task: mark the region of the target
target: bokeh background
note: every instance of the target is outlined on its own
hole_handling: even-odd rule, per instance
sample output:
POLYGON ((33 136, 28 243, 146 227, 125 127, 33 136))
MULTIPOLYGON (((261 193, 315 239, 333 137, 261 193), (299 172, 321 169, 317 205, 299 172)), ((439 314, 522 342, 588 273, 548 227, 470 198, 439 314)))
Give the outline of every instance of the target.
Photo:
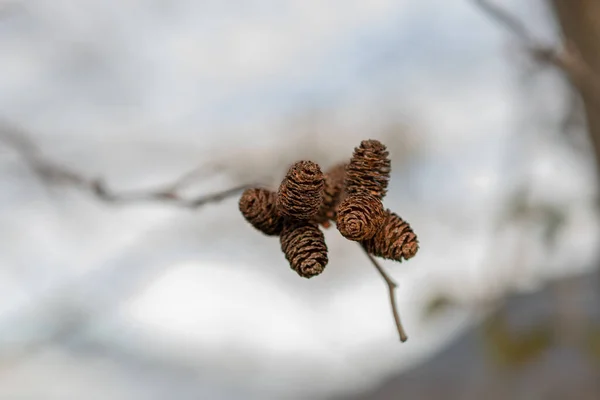
MULTIPOLYGON (((1 0, 0 13, 0 399, 474 399, 600 399, 600 299, 598 199, 593 112, 600 109, 551 61, 532 57, 531 46, 513 25, 474 0, 279 1, 103 0, 1 0), (191 197, 254 182, 276 187, 289 165, 299 159, 313 159, 325 168, 348 158, 362 139, 379 139, 388 146, 394 164, 386 205, 408 220, 422 245, 416 257, 405 263, 381 262, 398 283, 397 302, 410 339, 401 345, 394 327, 385 284, 357 245, 343 239, 333 227, 326 232, 330 261, 324 274, 307 281, 288 268, 277 240, 254 231, 238 213, 236 196, 191 210, 158 200, 110 204, 69 179, 60 179, 28 163, 26 140, 37 146, 38 167, 58 165, 90 179, 102 178, 113 190, 142 190, 171 183, 187 171, 195 171, 183 195, 191 197)), ((521 20, 537 45, 560 49, 570 21, 581 28, 570 39, 594 72, 600 69, 600 9, 595 1, 498 0, 494 3, 521 20)), ((584 87, 596 87, 590 77, 584 87)))

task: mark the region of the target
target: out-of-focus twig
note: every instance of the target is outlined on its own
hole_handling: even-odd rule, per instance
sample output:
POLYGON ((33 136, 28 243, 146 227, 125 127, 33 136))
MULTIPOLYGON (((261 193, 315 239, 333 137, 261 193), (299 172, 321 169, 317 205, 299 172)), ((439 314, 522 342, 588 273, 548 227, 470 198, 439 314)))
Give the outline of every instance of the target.
MULTIPOLYGON (((241 185, 211 194, 189 198, 183 198, 177 192, 197 178, 203 170, 197 168, 183 175, 170 184, 152 190, 142 191, 116 192, 111 190, 99 179, 91 179, 80 173, 58 163, 46 159, 36 144, 29 139, 26 131, 0 120, 0 142, 14 150, 44 185, 58 185, 76 188, 87 192, 102 201, 112 203, 124 203, 144 201, 158 201, 185 208, 197 208, 212 202, 217 202, 233 196, 250 185, 241 185)), ((57 343, 67 339, 85 327, 90 319, 115 308, 125 295, 114 296, 91 309, 85 308, 85 312, 78 313, 74 320, 68 311, 56 317, 57 328, 52 329, 46 337, 25 344, 8 352, 0 348, 0 372, 12 366, 49 345, 57 343)), ((76 287, 86 283, 97 290, 100 277, 94 275, 75 285, 67 284, 56 292, 62 294, 74 291, 76 287)), ((48 314, 48 306, 52 312, 53 296, 40 303, 40 311, 36 307, 33 313, 48 314)), ((111 276, 116 271, 102 271, 111 276)), ((91 289, 86 298, 90 296, 91 289)))
POLYGON ((404 342, 408 340, 407 334, 406 333, 401 322, 397 306, 395 295, 395 291, 397 287, 397 283, 388 275, 375 258, 361 245, 362 249, 373 265, 385 281, 388 287, 389 295, 392 311, 397 329, 401 342, 404 342))
POLYGON ((88 192, 101 201, 113 203, 123 203, 147 201, 156 201, 168 203, 179 207, 190 208, 197 208, 213 202, 218 202, 233 196, 251 185, 246 184, 238 185, 218 192, 191 198, 184 198, 177 192, 190 182, 198 175, 199 167, 184 174, 172 183, 164 186, 146 190, 142 190, 119 192, 110 189, 101 178, 90 178, 56 162, 47 160, 37 146, 29 140, 25 132, 18 128, 5 123, 0 123, 0 141, 14 149, 23 159, 35 175, 45 184, 69 186, 88 192))
POLYGON ((474 0, 475 4, 483 10, 487 14, 509 30, 509 31, 520 39, 529 42, 533 42, 533 39, 529 31, 524 24, 520 20, 510 13, 494 3, 487 0, 474 0))
POLYGON ((597 16, 600 9, 597 1, 565 1, 553 0, 550 5, 553 9, 558 23, 562 30, 566 43, 561 49, 555 49, 550 46, 545 46, 534 40, 524 24, 515 16, 488 0, 473 0, 487 15, 507 29, 519 39, 529 53, 536 59, 555 66, 562 70, 581 96, 585 110, 588 135, 594 151, 597 179, 600 179, 600 49, 600 26, 598 19, 591 16, 597 16))
POLYGON ((494 3, 488 0, 473 0, 476 5, 487 15, 506 29, 518 39, 520 43, 531 56, 538 61, 544 62, 555 66, 562 70, 576 87, 581 91, 592 94, 596 100, 600 100, 600 79, 582 57, 574 45, 569 42, 563 47, 558 49, 542 43, 535 38, 520 19, 506 10, 494 3))

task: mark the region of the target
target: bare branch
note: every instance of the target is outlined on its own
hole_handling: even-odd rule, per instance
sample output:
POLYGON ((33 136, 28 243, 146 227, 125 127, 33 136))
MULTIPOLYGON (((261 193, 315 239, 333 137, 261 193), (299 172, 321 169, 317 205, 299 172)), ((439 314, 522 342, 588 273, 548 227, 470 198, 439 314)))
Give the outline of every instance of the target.
POLYGON ((476 5, 488 16, 518 38, 525 49, 535 60, 553 65, 562 70, 576 87, 583 93, 592 94, 596 101, 600 101, 600 78, 594 72, 581 56, 579 52, 572 43, 568 43, 559 49, 546 45, 535 39, 533 35, 519 18, 499 6, 488 0, 473 0, 476 5))
POLYGON ((533 42, 532 36, 524 24, 514 16, 499 6, 487 0, 473 0, 477 6, 483 10, 486 14, 498 22, 499 24, 507 29, 518 38, 527 42, 533 42))
POLYGON ((385 281, 388 287, 389 295, 392 311, 397 329, 401 342, 406 342, 408 338, 406 333, 401 322, 397 306, 395 295, 395 291, 397 287, 397 283, 388 275, 375 258, 361 245, 362 250, 363 250, 373 265, 385 281))
POLYGON ((71 186, 87 192, 104 202, 117 203, 125 203, 147 201, 155 201, 168 203, 179 207, 190 208, 197 208, 213 202, 218 202, 233 196, 248 187, 248 184, 240 185, 217 192, 192 198, 183 198, 177 192, 199 176, 201 170, 200 166, 184 174, 169 185, 146 190, 119 192, 110 189, 101 178, 89 178, 58 163, 45 159, 36 145, 28 139, 26 134, 20 129, 5 123, 0 123, 0 141, 13 148, 23 159, 35 175, 45 184, 71 186))

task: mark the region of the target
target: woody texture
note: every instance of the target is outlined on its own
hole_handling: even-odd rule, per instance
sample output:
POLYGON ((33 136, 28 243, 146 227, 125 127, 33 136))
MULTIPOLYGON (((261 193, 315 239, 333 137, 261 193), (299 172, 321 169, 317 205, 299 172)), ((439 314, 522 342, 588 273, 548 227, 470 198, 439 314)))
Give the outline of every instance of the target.
POLYGON ((296 271, 301 277, 309 278, 321 274, 327 264, 328 260, 327 248, 323 234, 316 223, 306 220, 302 221, 288 221, 283 230, 280 236, 281 248, 292 269, 296 271))
POLYGON ((396 214, 388 210, 386 210, 383 222, 378 232, 370 239, 363 242, 365 249, 371 254, 375 256, 396 261, 407 260, 415 256, 419 248, 417 238, 409 224, 403 220, 396 214))
POLYGON ((292 165, 278 188, 276 203, 276 210, 283 218, 283 230, 280 236, 281 249, 293 270, 297 272, 300 277, 311 278, 322 273, 328 262, 327 248, 323 234, 314 219, 322 206, 324 197, 325 178, 319 165, 311 161, 299 161, 292 165))
POLYGON ((349 240, 360 241, 372 238, 382 226, 384 213, 382 201, 386 193, 391 170, 391 163, 385 146, 378 141, 372 140, 365 140, 355 149, 352 157, 346 168, 344 183, 345 197, 338 209, 336 225, 340 233, 349 240))
POLYGON ((323 195, 323 201, 315 220, 325 228, 330 228, 330 222, 336 220, 337 210, 344 191, 344 182, 347 164, 345 163, 341 163, 335 165, 326 171, 325 176, 325 183, 323 195))
POLYGON ((346 169, 345 191, 350 195, 359 194, 369 194, 379 197, 380 201, 386 196, 391 170, 391 162, 389 158, 389 153, 384 145, 380 142, 376 140, 363 140, 359 147, 355 148, 353 155, 346 169))
POLYGON ((337 227, 340 233, 347 239, 354 241, 360 241, 372 238, 380 229, 384 221, 384 212, 382 203, 378 197, 368 194, 356 194, 346 197, 340 204, 337 211, 337 227))
POLYGON ((309 220, 316 216, 323 203, 323 199, 325 183, 325 179, 319 165, 311 161, 300 161, 290 167, 278 190, 276 202, 280 214, 285 217, 302 220, 309 220))
POLYGON ((262 188, 252 188, 244 191, 240 199, 239 206, 240 211, 246 220, 256 229, 269 236, 280 234, 283 228, 284 218, 277 212, 276 205, 277 194, 269 190, 262 188))
POLYGON ((401 262, 414 257, 419 249, 419 243, 416 235, 408 223, 397 214, 384 207, 383 200, 387 192, 391 169, 391 162, 386 146, 376 140, 364 140, 355 149, 348 162, 335 165, 323 173, 319 165, 311 161, 299 161, 291 165, 276 192, 259 187, 245 190, 239 201, 239 209, 244 218, 257 230, 268 236, 279 236, 282 251, 291 268, 301 277, 311 278, 323 273, 328 262, 328 250, 321 228, 329 228, 333 221, 341 235, 347 239, 358 243, 387 284, 394 318, 401 341, 406 341, 407 337, 401 324, 394 294, 397 285, 387 274, 374 257, 401 262))

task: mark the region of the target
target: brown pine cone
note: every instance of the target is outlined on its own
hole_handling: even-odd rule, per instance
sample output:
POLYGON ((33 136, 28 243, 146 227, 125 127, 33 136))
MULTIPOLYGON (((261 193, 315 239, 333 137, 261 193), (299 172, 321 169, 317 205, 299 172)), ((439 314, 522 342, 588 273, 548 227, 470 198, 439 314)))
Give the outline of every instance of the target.
POLYGON ((258 188, 252 188, 244 191, 239 201, 239 209, 244 217, 253 227, 267 235, 272 236, 280 234, 283 228, 283 219, 278 213, 276 207, 276 193, 266 189, 258 188))
POLYGON ((382 203, 378 197, 368 194, 355 194, 347 197, 341 202, 338 208, 336 225, 340 233, 347 239, 355 241, 362 241, 372 238, 378 231, 381 227, 384 220, 384 211, 382 203))
POLYGON ((318 164, 310 161, 299 161, 290 167, 278 190, 277 199, 277 206, 278 212, 282 215, 293 219, 302 220, 309 220, 316 216, 323 202, 323 194, 325 182, 323 174, 318 164))
POLYGON ((324 236, 317 224, 307 221, 293 221, 287 220, 280 236, 281 248, 292 269, 296 271, 301 277, 308 278, 321 274, 328 262, 327 248, 324 236))
POLYGON ((379 197, 381 200, 386 195, 391 169, 391 163, 388 157, 389 153, 386 149, 386 146, 376 140, 364 140, 355 150, 346 170, 345 189, 348 194, 367 193, 379 197))
POLYGON ((315 221, 327 228, 331 225, 329 221, 336 219, 336 211, 343 194, 345 173, 347 164, 342 163, 334 166, 325 173, 325 185, 324 190, 323 203, 315 219, 315 221))
POLYGON ((384 221, 379 231, 370 239, 362 242, 366 250, 373 255, 376 256, 397 261, 402 261, 402 257, 406 260, 415 256, 419 248, 418 239, 409 224, 401 219, 398 215, 386 209, 384 221))

